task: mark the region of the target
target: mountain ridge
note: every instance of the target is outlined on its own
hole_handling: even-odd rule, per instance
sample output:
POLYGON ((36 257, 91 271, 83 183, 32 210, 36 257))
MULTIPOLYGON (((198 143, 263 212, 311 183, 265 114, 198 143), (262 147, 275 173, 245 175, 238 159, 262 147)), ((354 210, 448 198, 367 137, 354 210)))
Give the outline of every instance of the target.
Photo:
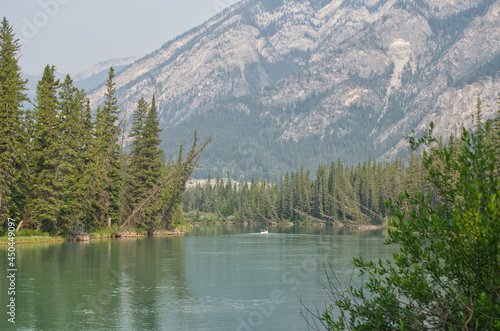
MULTIPOLYGON (((368 158, 390 159, 405 149, 404 136, 427 128, 431 120, 436 123, 436 134, 446 136, 458 130, 461 124, 470 125, 477 97, 483 98, 483 114, 487 119, 496 112, 499 87, 500 21, 500 2, 496 0, 450 1, 359 0, 347 1, 270 1, 247 0, 237 3, 203 24, 166 43, 158 50, 136 61, 116 76, 117 94, 128 119, 140 97, 150 100, 154 93, 162 120, 164 147, 170 153, 183 136, 187 142, 195 129, 206 135, 215 133, 214 142, 197 174, 202 177, 209 171, 238 173, 245 178, 251 175, 267 176, 305 165, 311 167, 341 157, 348 162, 359 162, 368 158)), ((93 106, 100 103, 105 92, 100 88, 90 95, 93 106)))
MULTIPOLYGON (((90 92, 101 85, 105 84, 108 74, 109 69, 112 65, 116 72, 120 72, 138 58, 134 57, 127 57, 123 58, 111 59, 97 63, 86 68, 72 77, 73 82, 76 87, 90 92)), ((30 100, 34 101, 36 97, 36 87, 43 74, 41 73, 37 75, 23 74, 23 78, 27 80, 27 95, 30 100)), ((66 74, 56 72, 55 74, 57 79, 64 81, 66 74)))

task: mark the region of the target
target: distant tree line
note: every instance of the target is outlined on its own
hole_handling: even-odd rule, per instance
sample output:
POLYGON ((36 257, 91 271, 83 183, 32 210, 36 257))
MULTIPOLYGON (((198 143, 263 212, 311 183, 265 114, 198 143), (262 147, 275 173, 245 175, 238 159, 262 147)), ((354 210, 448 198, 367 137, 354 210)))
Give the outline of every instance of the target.
MULTIPOLYGON (((202 221, 201 213, 209 213, 216 214, 219 221, 248 222, 279 222, 284 220, 296 223, 308 222, 382 224, 391 213, 384 202, 394 200, 404 193, 430 195, 437 200, 438 193, 426 179, 429 175, 421 160, 421 155, 412 150, 407 157, 401 155, 391 162, 379 162, 375 160, 353 165, 347 165, 339 158, 329 165, 319 165, 314 179, 309 169, 301 168, 293 172, 287 172, 277 178, 266 179, 252 178, 250 182, 241 181, 237 185, 228 175, 226 180, 217 175, 215 181, 208 174, 208 182, 204 185, 199 184, 186 190, 184 194, 183 207, 184 211, 190 213, 190 220, 202 221)), ((490 130, 488 140, 492 146, 500 147, 500 135, 495 131, 490 130)), ((460 148, 460 140, 451 135, 446 143, 449 148, 460 148)), ((481 103, 478 98, 476 118, 479 127, 483 124, 481 120, 481 103)), ((439 139, 438 148, 445 146, 443 139, 439 139)), ((499 123, 497 118, 493 123, 499 123)))
POLYGON ((241 182, 237 185, 228 178, 225 182, 218 174, 215 180, 210 179, 206 185, 199 184, 186 190, 184 196, 183 207, 186 212, 196 211, 217 214, 221 217, 239 222, 276 222, 285 220, 297 223, 306 222, 351 223, 382 223, 388 212, 383 201, 397 197, 406 190, 414 192, 423 192, 428 189, 424 184, 424 174, 417 154, 411 153, 407 159, 401 155, 392 162, 381 163, 374 160, 353 166, 344 164, 340 158, 329 165, 320 165, 313 179, 310 170, 302 168, 294 172, 287 172, 276 180, 263 180, 252 178, 250 182, 241 182))
POLYGON ((110 67, 103 104, 93 114, 85 91, 75 88, 69 74, 61 83, 55 76, 55 66, 46 66, 42 77, 37 86, 35 100, 29 101, 24 93, 26 81, 22 79, 17 55, 21 47, 5 17, 0 28, 0 158, 0 219, 4 226, 9 217, 23 222, 23 227, 51 232, 64 232, 73 233, 106 226, 118 227, 127 219, 127 225, 149 229, 160 227, 171 227, 182 220, 181 198, 185 183, 191 173, 196 162, 196 132, 194 143, 187 160, 183 160, 183 146, 181 145, 178 159, 166 161, 163 151, 159 149, 160 138, 159 120, 154 95, 149 105, 144 99, 139 100, 135 111, 130 135, 133 139, 129 153, 124 151, 124 118, 119 119, 120 111, 115 93, 114 70, 110 67), (29 102, 34 106, 26 111, 23 106, 29 102))

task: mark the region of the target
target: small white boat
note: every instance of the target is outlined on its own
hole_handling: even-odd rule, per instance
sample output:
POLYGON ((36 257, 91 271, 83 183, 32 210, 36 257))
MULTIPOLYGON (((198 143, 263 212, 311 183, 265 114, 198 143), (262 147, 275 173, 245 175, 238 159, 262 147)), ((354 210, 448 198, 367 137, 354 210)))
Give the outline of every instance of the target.
POLYGON ((268 233, 268 229, 267 228, 265 229, 260 229, 260 233, 263 234, 267 234, 268 233))

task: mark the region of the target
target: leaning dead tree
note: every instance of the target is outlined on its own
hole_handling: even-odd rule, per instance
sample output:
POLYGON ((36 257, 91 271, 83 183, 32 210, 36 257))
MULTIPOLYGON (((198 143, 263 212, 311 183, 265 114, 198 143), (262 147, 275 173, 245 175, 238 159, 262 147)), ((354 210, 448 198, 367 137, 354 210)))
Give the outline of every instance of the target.
POLYGON ((149 195, 134 209, 130 215, 120 226, 118 230, 120 231, 134 218, 144 205, 145 205, 164 187, 174 178, 175 178, 188 167, 194 168, 197 164, 202 153, 210 142, 211 142, 212 136, 206 138, 202 146, 199 150, 194 153, 190 154, 185 161, 178 165, 173 172, 162 181, 154 187, 149 195))

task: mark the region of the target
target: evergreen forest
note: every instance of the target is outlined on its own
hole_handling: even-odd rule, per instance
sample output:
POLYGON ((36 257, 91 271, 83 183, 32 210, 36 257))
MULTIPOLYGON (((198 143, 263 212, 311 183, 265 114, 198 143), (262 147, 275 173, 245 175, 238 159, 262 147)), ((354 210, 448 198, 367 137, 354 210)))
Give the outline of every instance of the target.
POLYGON ((22 79, 18 58, 20 44, 8 22, 4 17, 0 29, 0 102, 2 109, 0 117, 0 218, 5 228, 8 219, 15 219, 23 228, 58 234, 76 235, 100 228, 110 228, 122 230, 126 227, 150 230, 161 228, 173 228, 183 221, 181 199, 185 184, 197 162, 203 148, 196 151, 197 138, 195 131, 194 144, 184 160, 182 143, 178 152, 178 158, 166 160, 165 154, 159 147, 161 129, 154 95, 148 100, 140 99, 133 114, 129 136, 131 140, 129 152, 124 151, 126 118, 120 118, 121 111, 115 94, 114 71, 113 66, 109 70, 103 104, 93 111, 85 91, 75 87, 69 74, 62 82, 55 78, 55 67, 47 65, 37 86, 35 100, 29 100, 26 95, 26 81, 22 79))

